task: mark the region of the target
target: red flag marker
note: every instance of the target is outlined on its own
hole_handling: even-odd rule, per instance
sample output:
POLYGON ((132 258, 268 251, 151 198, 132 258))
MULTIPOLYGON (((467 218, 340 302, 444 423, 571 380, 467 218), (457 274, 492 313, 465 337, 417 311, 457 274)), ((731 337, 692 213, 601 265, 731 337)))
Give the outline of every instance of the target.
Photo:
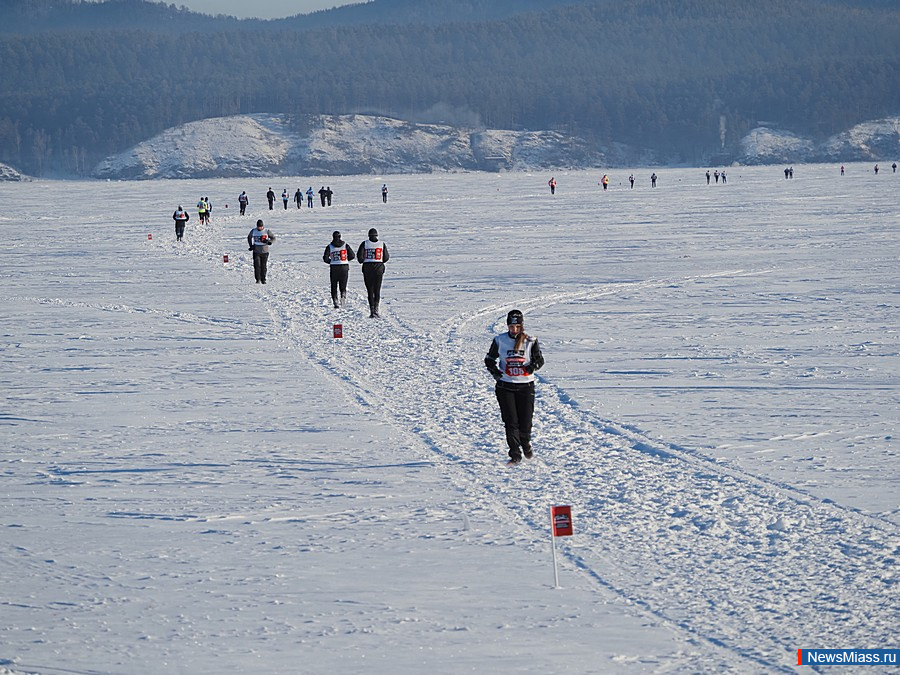
POLYGON ((573 533, 573 525, 571 513, 571 506, 566 505, 550 507, 551 525, 551 544, 553 561, 555 588, 559 588, 558 571, 556 559, 556 552, 555 539, 559 536, 571 536, 573 533))
POLYGON ((551 509, 553 536, 571 536, 573 533, 573 526, 571 514, 571 506, 552 506, 551 509))

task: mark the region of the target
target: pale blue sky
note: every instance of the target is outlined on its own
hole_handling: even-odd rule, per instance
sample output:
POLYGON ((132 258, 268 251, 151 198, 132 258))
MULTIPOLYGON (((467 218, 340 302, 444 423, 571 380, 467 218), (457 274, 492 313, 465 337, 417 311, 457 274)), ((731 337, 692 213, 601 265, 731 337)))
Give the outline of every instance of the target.
POLYGON ((235 16, 239 18, 248 18, 252 17, 265 19, 280 18, 348 4, 358 3, 364 0, 168 0, 166 4, 173 4, 179 7, 183 6, 193 11, 214 15, 219 14, 225 14, 235 16))

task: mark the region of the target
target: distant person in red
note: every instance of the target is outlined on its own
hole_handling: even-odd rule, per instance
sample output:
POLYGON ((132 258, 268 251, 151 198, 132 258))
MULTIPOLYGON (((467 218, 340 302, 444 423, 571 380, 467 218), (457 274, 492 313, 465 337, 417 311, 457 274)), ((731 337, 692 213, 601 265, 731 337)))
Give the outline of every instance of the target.
POLYGON ((557 183, 555 179, 555 177, 551 177, 551 178, 548 182, 549 188, 550 186, 551 195, 555 194, 555 191, 557 183))

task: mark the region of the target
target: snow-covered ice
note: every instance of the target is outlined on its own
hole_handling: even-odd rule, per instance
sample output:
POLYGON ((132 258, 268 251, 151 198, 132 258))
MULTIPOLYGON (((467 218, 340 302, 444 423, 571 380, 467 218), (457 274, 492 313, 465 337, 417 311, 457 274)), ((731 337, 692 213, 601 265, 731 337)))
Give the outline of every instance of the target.
POLYGON ((481 174, 0 184, 0 221, 10 235, 2 259, 2 408, 0 412, 0 671, 51 673, 391 672, 422 673, 790 672, 799 648, 898 647, 898 462, 894 437, 898 406, 898 176, 884 162, 877 178, 868 164, 796 165, 794 180, 784 180, 781 166, 728 169, 728 184, 707 185, 701 169, 656 169, 660 187, 650 189, 649 170, 636 169, 636 188, 627 189, 628 170, 612 170, 610 191, 602 192, 597 171, 556 173, 558 193, 550 197, 546 174, 481 174), (503 431, 482 356, 512 307, 524 310, 527 331, 540 337, 547 362, 539 377, 534 459, 513 469, 504 465, 503 431), (322 252, 335 228, 355 247, 374 225, 391 250, 380 320, 369 320, 359 266, 352 268, 349 308, 331 310, 322 252), (255 286, 244 237, 260 216, 276 234, 267 287, 255 286), (267 210, 264 193, 311 186, 335 190, 333 208, 267 210), (554 504, 572 504, 576 535, 556 541, 562 588, 554 588, 547 509, 554 504), (185 242, 176 245, 171 214, 180 203, 191 211, 185 242), (214 206, 211 225, 199 226, 193 204, 208 194, 214 206), (251 195, 248 216, 236 215, 240 190, 251 195), (345 338, 332 340, 333 323, 343 324, 345 338))

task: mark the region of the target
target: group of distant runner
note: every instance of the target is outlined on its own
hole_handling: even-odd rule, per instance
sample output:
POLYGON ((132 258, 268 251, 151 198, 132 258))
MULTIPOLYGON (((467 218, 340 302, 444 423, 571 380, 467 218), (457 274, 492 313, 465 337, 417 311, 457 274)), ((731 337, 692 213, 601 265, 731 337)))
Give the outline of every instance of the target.
MULTIPOLYGON (((714 177, 717 184, 720 179, 724 185, 727 181, 725 170, 720 171, 716 170, 712 173, 707 169, 706 174, 707 184, 710 184, 711 178, 714 177)), ((598 183, 604 191, 607 191, 610 183, 610 178, 608 174, 603 175, 598 183)), ((550 189, 551 195, 555 195, 558 184, 554 176, 547 182, 550 189)), ((651 188, 657 188, 658 175, 653 171, 649 177, 651 188)), ((635 177, 632 172, 628 177, 630 188, 634 189, 635 177)))
MULTIPOLYGON (((340 231, 332 232, 332 240, 325 248, 322 261, 330 266, 331 295, 334 308, 344 308, 349 274, 349 263, 355 259, 362 264, 364 282, 366 287, 371 318, 378 318, 382 283, 386 264, 390 257, 386 244, 379 240, 376 228, 371 228, 366 239, 359 246, 356 252, 343 240, 340 231)), ((257 284, 267 284, 267 268, 269 249, 276 241, 276 236, 271 229, 266 228, 263 219, 258 219, 255 227, 247 235, 248 250, 253 253, 254 276, 257 284)))
MULTIPOLYGON (((334 308, 342 308, 345 304, 350 262, 356 259, 361 265, 368 298, 370 318, 379 318, 382 282, 385 270, 385 264, 389 259, 390 255, 384 242, 379 240, 377 229, 371 227, 366 238, 355 251, 343 240, 340 231, 333 232, 331 242, 324 248, 323 261, 330 266, 331 295, 334 308)), ((248 250, 253 256, 254 277, 257 284, 267 284, 269 248, 276 242, 276 234, 266 227, 263 219, 258 219, 255 226, 247 235, 248 250)), ((172 216, 175 223, 176 241, 183 241, 186 224, 191 217, 180 204, 172 216)), ((208 224, 212 207, 208 197, 202 197, 197 205, 198 218, 201 224, 208 224)), ((330 188, 323 187, 320 193, 322 206, 331 206, 333 193, 330 188)), ((246 215, 249 199, 245 190, 238 197, 241 216, 246 215)), ((301 208, 304 194, 298 189, 294 196, 297 208, 301 208)), ((305 194, 309 208, 312 208, 313 191, 311 185, 305 194)), ((273 209, 274 193, 270 187, 267 194, 269 208, 273 209)), ((387 203, 388 189, 385 183, 381 189, 382 202, 387 203)), ((286 210, 289 199, 286 189, 282 195, 286 210)))
MULTIPOLYGON (((305 192, 299 187, 291 196, 286 188, 282 191, 281 198, 284 210, 288 210, 291 200, 295 204, 297 209, 302 209, 305 200, 307 208, 313 209, 315 194, 319 195, 321 207, 328 207, 332 206, 334 191, 328 186, 323 185, 318 191, 314 191, 313 187, 309 186, 305 192)), ((240 215, 245 215, 246 209, 249 204, 249 197, 243 190, 238 199, 240 210, 240 215)), ((265 195, 269 210, 274 210, 276 201, 276 195, 271 186, 265 195)), ((381 195, 383 203, 387 203, 388 191, 386 184, 382 184, 381 195)))
MULTIPOLYGON (((287 210, 291 201, 295 203, 297 209, 302 209, 304 202, 304 196, 308 208, 313 209, 315 192, 311 186, 304 192, 298 187, 291 198, 287 189, 283 190, 281 196, 284 210, 287 210)), ((332 200, 334 193, 330 187, 322 186, 318 192, 322 208, 332 206, 332 200)), ((275 193, 270 186, 266 194, 266 198, 269 210, 274 210, 274 206, 276 199, 275 193)), ((241 215, 244 215, 246 206, 250 203, 244 191, 239 202, 241 205, 241 215)))

